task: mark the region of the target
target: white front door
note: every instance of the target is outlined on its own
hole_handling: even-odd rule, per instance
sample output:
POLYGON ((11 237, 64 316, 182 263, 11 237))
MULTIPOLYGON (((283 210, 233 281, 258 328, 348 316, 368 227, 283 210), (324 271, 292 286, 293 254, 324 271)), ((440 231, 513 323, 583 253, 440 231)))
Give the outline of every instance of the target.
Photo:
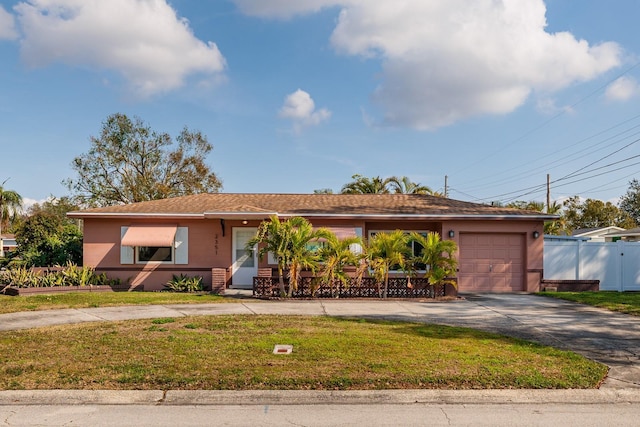
POLYGON ((234 227, 232 233, 232 262, 232 277, 231 284, 235 287, 252 289, 253 285, 253 277, 257 276, 258 267, 257 250, 255 247, 251 252, 245 249, 247 242, 257 234, 257 228, 253 227, 234 227))

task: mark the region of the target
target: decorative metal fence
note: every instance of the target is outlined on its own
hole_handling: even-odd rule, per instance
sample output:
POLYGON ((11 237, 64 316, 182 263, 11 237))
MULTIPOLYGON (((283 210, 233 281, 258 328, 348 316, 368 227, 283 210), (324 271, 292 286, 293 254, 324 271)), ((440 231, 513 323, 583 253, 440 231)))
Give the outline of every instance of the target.
MULTIPOLYGON (((292 291, 292 297, 297 298, 382 298, 384 290, 384 283, 379 283, 373 278, 364 278, 358 282, 354 281, 347 285, 337 282, 330 285, 322 283, 318 277, 302 277, 296 289, 292 291)), ((387 298, 436 298, 451 295, 446 289, 456 289, 451 285, 430 285, 425 278, 412 278, 409 285, 406 277, 389 278, 387 293, 387 298)), ((253 277, 253 296, 268 298, 277 298, 281 296, 277 277, 253 277)), ((288 292, 289 282, 285 278, 285 292, 288 292)))

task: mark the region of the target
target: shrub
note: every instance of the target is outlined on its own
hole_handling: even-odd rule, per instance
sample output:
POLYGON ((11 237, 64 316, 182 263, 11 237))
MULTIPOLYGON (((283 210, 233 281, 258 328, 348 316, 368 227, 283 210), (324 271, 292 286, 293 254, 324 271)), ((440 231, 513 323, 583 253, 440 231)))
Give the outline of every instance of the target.
POLYGON ((111 286, 117 286, 121 284, 121 280, 118 278, 109 278, 104 272, 99 274, 94 274, 92 278, 92 284, 98 286, 102 285, 111 286))
POLYGON ((68 262, 63 270, 60 271, 64 279, 63 280, 66 286, 82 286, 93 285, 92 280, 95 275, 93 267, 84 266, 80 267, 70 262, 68 262))
POLYGON ((203 290, 202 277, 198 276, 190 277, 184 274, 180 274, 179 276, 173 275, 172 279, 165 284, 165 290, 175 292, 194 292, 203 290))
POLYGON ((0 271, 0 287, 9 286, 16 288, 47 287, 62 286, 116 285, 120 285, 120 279, 109 279, 105 273, 95 274, 93 267, 80 267, 69 262, 65 267, 57 267, 52 272, 47 269, 39 271, 29 268, 23 265, 13 267, 0 271))
POLYGON ((23 266, 5 270, 0 273, 0 284, 4 286, 11 286, 20 288, 35 287, 39 287, 39 275, 30 269, 23 266))

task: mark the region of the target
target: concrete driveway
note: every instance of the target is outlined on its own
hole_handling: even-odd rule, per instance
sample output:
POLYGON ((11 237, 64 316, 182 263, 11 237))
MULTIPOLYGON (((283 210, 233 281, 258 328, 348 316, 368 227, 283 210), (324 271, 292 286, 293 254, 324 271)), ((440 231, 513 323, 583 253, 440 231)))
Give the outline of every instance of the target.
POLYGON ((523 294, 484 294, 480 295, 464 295, 464 299, 451 302, 426 302, 401 300, 379 301, 320 300, 306 301, 260 301, 243 298, 236 303, 220 304, 107 307, 27 312, 0 315, 0 331, 31 328, 53 325, 87 322, 199 315, 234 314, 275 314, 353 316, 431 323, 475 328, 534 341, 560 348, 571 350, 610 366, 609 376, 601 388, 640 388, 640 319, 595 308, 555 299, 523 294))

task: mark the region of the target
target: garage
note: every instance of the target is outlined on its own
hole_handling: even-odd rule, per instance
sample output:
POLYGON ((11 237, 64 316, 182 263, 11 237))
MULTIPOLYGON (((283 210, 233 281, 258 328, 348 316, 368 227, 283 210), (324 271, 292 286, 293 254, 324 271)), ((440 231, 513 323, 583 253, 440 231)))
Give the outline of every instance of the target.
POLYGON ((476 233, 461 233, 459 248, 459 292, 515 292, 524 291, 525 245, 525 235, 517 233, 494 234, 476 233))

